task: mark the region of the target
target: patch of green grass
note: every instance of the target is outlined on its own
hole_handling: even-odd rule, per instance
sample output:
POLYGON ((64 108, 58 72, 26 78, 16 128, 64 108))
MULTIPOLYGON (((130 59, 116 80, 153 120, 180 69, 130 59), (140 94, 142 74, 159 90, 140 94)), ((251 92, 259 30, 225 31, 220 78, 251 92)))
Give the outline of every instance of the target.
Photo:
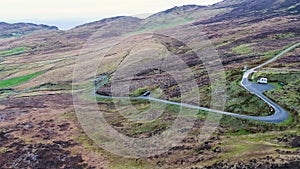
POLYGON ((75 140, 79 142, 87 149, 94 152, 98 152, 101 150, 99 150, 100 148, 95 144, 93 140, 89 138, 86 134, 81 134, 80 136, 76 137, 74 137, 74 141, 75 140))
POLYGON ((180 110, 181 106, 177 105, 169 105, 169 103, 166 107, 166 111, 174 113, 178 113, 180 110))
POLYGON ((136 135, 136 134, 147 133, 154 132, 158 130, 162 130, 166 128, 168 125, 167 123, 162 121, 163 120, 157 119, 151 122, 146 123, 142 123, 141 125, 134 127, 134 129, 133 129, 131 134, 136 135))
POLYGON ((44 71, 40 71, 42 72, 38 72, 24 76, 18 77, 13 78, 0 81, 0 89, 3 88, 8 88, 16 86, 26 82, 31 79, 40 75, 44 73, 44 71))
POLYGON ((252 52, 252 48, 248 46, 251 46, 251 44, 245 44, 232 48, 232 51, 236 53, 237 54, 243 54, 241 55, 245 54, 248 54, 252 52))
POLYGON ((249 141, 258 142, 263 142, 267 141, 268 142, 273 139, 277 137, 275 136, 277 135, 271 134, 267 132, 268 133, 258 133, 249 135, 245 135, 241 136, 240 134, 239 139, 242 140, 249 141))
POLYGON ((247 135, 252 134, 253 133, 242 128, 239 128, 239 129, 235 131, 231 131, 226 133, 228 135, 234 136, 247 135))
POLYGON ((5 56, 9 56, 23 53, 27 51, 29 49, 25 47, 19 47, 17 48, 4 50, 0 50, 0 56, 5 57, 5 56))
POLYGON ((204 111, 200 110, 199 111, 197 114, 197 118, 198 120, 202 119, 206 119, 209 112, 204 111))
POLYGON ((300 72, 290 72, 286 73, 282 72, 257 72, 254 74, 254 78, 257 79, 259 77, 264 77, 268 78, 268 82, 284 82, 286 84, 290 82, 292 82, 298 79, 300 79, 300 72))
POLYGON ((282 50, 280 48, 279 50, 275 50, 267 52, 266 51, 263 55, 263 59, 269 59, 279 54, 282 50))
POLYGON ((233 157, 237 157, 246 152, 251 152, 256 150, 258 146, 259 145, 253 144, 240 143, 236 142, 238 143, 234 143, 230 145, 227 145, 227 147, 230 147, 228 151, 229 152, 226 152, 222 153, 221 158, 223 157, 224 158, 228 158, 226 159, 233 157))
POLYGON ((96 101, 99 102, 111 102, 114 100, 111 98, 104 98, 96 97, 96 101))
POLYGON ((131 97, 136 97, 140 96, 146 92, 147 91, 153 91, 157 89, 158 87, 159 86, 155 84, 151 86, 145 86, 137 89, 133 91, 128 95, 131 97))
POLYGON ((0 150, 0 154, 2 154, 6 152, 7 150, 7 148, 3 147, 1 147, 0 150))
POLYGON ((279 82, 269 82, 269 84, 270 84, 276 87, 277 88, 279 88, 284 87, 282 86, 279 84, 277 83, 279 82))
MULTIPOLYGON (((275 90, 266 91, 264 94, 290 112, 294 119, 294 123, 295 123, 299 122, 300 112, 300 106, 299 102, 300 98, 299 92, 300 80, 300 73, 272 73, 268 74, 263 75, 270 79, 270 81, 281 81, 285 83, 287 85, 274 89, 275 90)), ((291 124, 293 120, 289 118, 285 123, 286 124, 291 124)))
POLYGON ((221 148, 224 150, 220 156, 221 159, 225 159, 232 158, 232 160, 239 160, 244 158, 248 158, 252 156, 256 156, 257 158, 258 153, 268 153, 268 154, 278 148, 283 148, 278 145, 276 145, 272 144, 272 139, 275 137, 274 134, 266 133, 268 134, 262 133, 257 133, 259 134, 242 135, 232 136, 228 139, 226 141, 225 139, 223 144, 221 144, 221 148))
POLYGON ((77 121, 77 117, 75 113, 73 112, 67 112, 60 115, 60 116, 66 119, 70 119, 75 120, 77 121))
POLYGON ((136 97, 140 96, 144 93, 150 89, 148 87, 145 87, 137 89, 130 93, 131 98, 132 97, 136 97))
POLYGON ((243 73, 239 70, 231 70, 226 72, 227 82, 228 82, 226 87, 227 89, 227 95, 229 98, 227 101, 225 109, 226 111, 234 113, 250 115, 259 116, 268 115, 270 112, 267 104, 262 100, 256 96, 252 94, 240 86, 240 80, 242 79, 243 73))
POLYGON ((293 37, 295 36, 295 33, 286 33, 284 34, 278 34, 272 37, 272 41, 273 40, 283 39, 293 37))
POLYGON ((5 66, 6 65, 0 64, 0 71, 4 70, 5 66))

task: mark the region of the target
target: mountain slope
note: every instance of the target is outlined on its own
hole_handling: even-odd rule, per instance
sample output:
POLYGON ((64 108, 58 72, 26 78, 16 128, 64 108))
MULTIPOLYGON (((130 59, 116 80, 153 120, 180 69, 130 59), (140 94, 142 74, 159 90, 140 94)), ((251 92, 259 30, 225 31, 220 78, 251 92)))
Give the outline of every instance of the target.
POLYGON ((177 6, 172 8, 152 15, 145 19, 143 22, 142 28, 147 29, 149 29, 149 27, 160 27, 163 25, 167 25, 174 26, 186 24, 192 21, 198 20, 203 20, 214 17, 217 15, 225 13, 229 11, 230 9, 225 7, 223 8, 214 8, 207 6, 189 5, 186 5, 182 6, 177 6))
POLYGON ((257 19, 262 20, 274 17, 292 15, 299 15, 300 13, 300 2, 297 0, 239 0, 241 1, 235 0, 226 0, 222 2, 221 2, 212 6, 215 8, 229 8, 233 9, 229 12, 215 17, 200 23, 211 23, 238 19, 243 18, 256 18, 257 22, 257 19))
POLYGON ((58 30, 58 28, 54 26, 43 25, 39 25, 30 23, 17 23, 11 24, 3 22, 0 22, 0 37, 11 37, 24 35, 30 33, 37 31, 44 30, 58 30))
POLYGON ((119 17, 108 18, 93 22, 78 26, 69 31, 70 32, 76 33, 76 32, 81 34, 84 33, 88 35, 90 35, 96 31, 99 35, 99 36, 103 38, 108 37, 117 36, 130 32, 137 30, 140 26, 142 19, 136 18, 137 17, 121 16, 117 16, 119 17))
MULTIPOLYGON (((95 115, 90 125, 80 125, 74 109, 72 90, 72 83, 75 67, 82 71, 82 81, 91 83, 85 86, 93 88, 98 79, 94 79, 95 73, 89 78, 83 78, 95 64, 97 71, 96 76, 105 75, 109 78, 107 85, 96 91, 101 94, 111 95, 110 85, 113 82, 120 82, 119 94, 138 96, 147 91, 151 91, 152 97, 169 99, 176 102, 193 100, 199 92, 200 101, 192 104, 211 107, 211 87, 205 65, 201 60, 205 53, 198 58, 183 41, 189 44, 202 44, 202 40, 209 39, 218 54, 226 75, 225 89, 227 101, 224 109, 229 112, 257 116, 273 115, 272 109, 261 100, 239 86, 244 67, 251 68, 271 58, 290 45, 300 41, 300 15, 296 12, 299 8, 298 1, 242 0, 227 0, 215 5, 205 7, 192 5, 171 8, 144 19, 129 17, 116 17, 85 24, 68 31, 37 31, 20 37, 10 38, 0 38, 0 81, 5 88, 0 89, 0 165, 4 168, 24 167, 31 168, 41 168, 50 165, 56 168, 209 168, 300 168, 299 144, 300 136, 299 102, 300 48, 295 49, 253 75, 254 79, 260 76, 267 77, 277 89, 264 93, 290 113, 290 118, 282 124, 269 124, 223 116, 217 129, 206 142, 199 142, 202 126, 206 124, 207 113, 198 111, 194 126, 183 141, 163 154, 147 158, 123 158, 98 147, 85 133, 81 127, 90 126, 97 130, 99 112, 95 112, 90 105, 82 105, 89 111, 82 116, 95 115), (181 98, 183 91, 178 88, 178 83, 190 82, 182 76, 176 80, 171 75, 180 75, 185 68, 190 69, 197 85, 190 95, 181 98), (129 82, 130 94, 122 86, 122 82, 129 82), (178 60, 183 60, 188 67, 178 68, 178 60), (133 73, 133 78, 129 79, 126 72, 133 73), (91 40, 95 45, 89 45, 91 40), (99 66, 99 60, 104 56, 99 66)), ((180 107, 169 105, 164 108, 156 103, 144 101, 130 100, 127 105, 126 100, 113 101, 109 99, 97 99, 97 106, 105 120, 114 129, 127 137, 142 138, 150 138, 167 130, 177 117, 180 107), (138 111, 129 112, 130 107, 138 111), (119 110, 115 105, 122 106, 119 110)), ((83 103, 92 96, 92 89, 87 91, 86 95, 83 103)), ((189 114, 190 109, 183 109, 183 113, 189 114)), ((103 132, 96 132, 93 136, 97 136, 103 132)), ((112 140, 104 138, 104 142, 112 140)), ((188 129, 184 126, 182 132, 188 129)), ((193 88, 189 85, 186 89, 193 88)))

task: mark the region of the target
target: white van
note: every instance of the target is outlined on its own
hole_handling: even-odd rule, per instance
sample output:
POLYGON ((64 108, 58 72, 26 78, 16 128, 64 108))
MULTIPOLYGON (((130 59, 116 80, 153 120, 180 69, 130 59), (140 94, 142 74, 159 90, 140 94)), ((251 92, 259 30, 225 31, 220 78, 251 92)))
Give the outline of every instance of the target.
POLYGON ((259 78, 257 81, 257 83, 262 84, 267 84, 268 82, 267 78, 259 78))

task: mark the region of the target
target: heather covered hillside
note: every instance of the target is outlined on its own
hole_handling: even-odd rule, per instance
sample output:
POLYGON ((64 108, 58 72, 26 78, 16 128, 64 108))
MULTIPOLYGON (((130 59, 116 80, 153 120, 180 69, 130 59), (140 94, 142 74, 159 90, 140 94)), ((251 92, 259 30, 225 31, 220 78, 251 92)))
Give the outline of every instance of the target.
MULTIPOLYGON (((272 62, 261 67, 252 72, 248 80, 256 84, 261 77, 268 79, 268 90, 260 92, 288 113, 288 118, 280 123, 266 122, 225 115, 220 116, 220 122, 208 139, 202 142, 198 139, 202 132, 202 127, 210 123, 205 120, 210 116, 210 112, 197 109, 194 124, 189 128, 182 123, 181 131, 189 130, 185 138, 167 151, 148 157, 134 158, 117 155, 102 147, 104 143, 114 143, 109 138, 101 137, 105 130, 98 131, 99 113, 111 128, 126 138, 149 139, 160 135, 171 128, 177 117, 189 117, 196 109, 180 106, 181 102, 205 108, 219 108, 226 112, 257 117, 274 115, 274 110, 268 103, 240 85, 244 72, 271 59, 292 46, 300 42, 300 2, 296 0, 225 0, 216 4, 208 6, 188 5, 174 7, 151 15, 144 19, 128 16, 118 16, 80 25, 68 30, 59 30, 56 26, 39 25, 31 23, 0 23, 0 164, 1 168, 171 168, 300 168, 300 152, 300 93, 300 47, 296 46, 285 52, 272 62), (211 80, 222 75, 225 80, 221 85, 224 90, 221 94, 213 93, 215 87, 211 80), (82 106, 87 112, 78 114, 75 103, 82 99, 82 106), (146 95, 155 99, 165 100, 167 104, 151 100, 137 98, 148 92, 146 95), (213 105, 215 99, 224 99, 223 104, 213 105), (217 66, 212 73, 208 66, 217 66), (92 117, 89 121, 81 122, 86 117, 92 117), (121 97, 115 101, 111 96, 121 97), (132 99, 121 99, 127 95, 132 99), (168 104, 168 101, 179 104, 168 104), (91 107, 90 102, 96 103, 91 107), (105 97, 94 97, 100 95, 105 97)), ((129 149, 134 146, 129 144, 124 147, 129 149)))

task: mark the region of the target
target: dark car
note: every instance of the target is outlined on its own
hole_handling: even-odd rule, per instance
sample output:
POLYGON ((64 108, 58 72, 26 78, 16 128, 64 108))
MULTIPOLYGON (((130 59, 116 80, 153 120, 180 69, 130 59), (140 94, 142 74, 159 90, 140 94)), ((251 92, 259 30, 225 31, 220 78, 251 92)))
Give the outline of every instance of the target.
POLYGON ((142 96, 146 97, 150 95, 150 91, 146 91, 142 96))
POLYGON ((286 85, 282 82, 278 82, 279 85, 283 86, 286 85))

